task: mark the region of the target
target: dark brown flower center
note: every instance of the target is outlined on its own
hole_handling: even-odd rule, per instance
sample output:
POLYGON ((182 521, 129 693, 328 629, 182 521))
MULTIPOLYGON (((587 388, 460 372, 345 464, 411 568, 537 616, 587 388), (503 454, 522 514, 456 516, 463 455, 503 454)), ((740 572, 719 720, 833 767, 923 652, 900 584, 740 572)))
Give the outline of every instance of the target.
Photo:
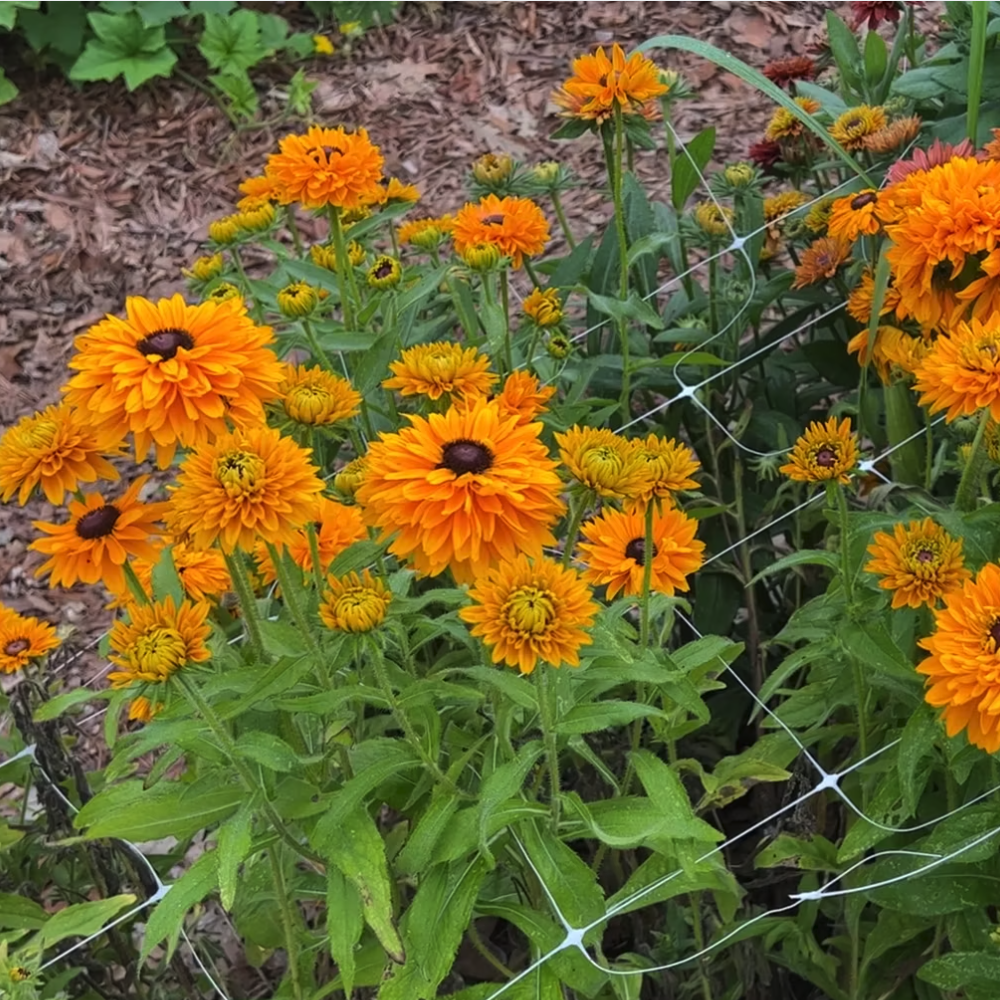
POLYGON ((121 512, 113 505, 108 504, 87 513, 76 523, 76 532, 82 539, 91 540, 111 534, 121 512))
POLYGON ((484 225, 502 225, 504 221, 505 217, 503 213, 497 213, 485 217, 481 220, 484 225))
POLYGON ((380 279, 390 276, 393 271, 393 265, 391 261, 385 261, 375 266, 373 270, 375 277, 380 279))
POLYGON ((168 328, 149 335, 137 344, 139 351, 146 356, 158 355, 163 360, 171 360, 176 354, 178 349, 182 347, 188 350, 192 349, 194 345, 193 337, 187 331, 175 328, 168 328))
POLYGON ((873 192, 865 192, 855 197, 851 202, 851 209, 858 210, 877 201, 877 195, 873 192))
POLYGON ((816 464, 824 468, 829 468, 834 466, 837 457, 835 451, 829 448, 821 448, 816 456, 816 464))
POLYGON ((442 458, 439 468, 446 468, 452 471, 457 475, 462 475, 467 473, 480 474, 488 470, 493 465, 493 455, 489 448, 478 442, 464 439, 450 442, 443 447, 442 458))
POLYGON ((917 553, 916 557, 919 562, 924 563, 931 562, 934 558, 934 553, 927 549, 922 549, 917 553))
POLYGON ((1000 650, 1000 619, 996 619, 993 623, 988 633, 994 642, 994 651, 1000 650))
MULTIPOLYGON (((640 566, 645 566, 645 541, 643 537, 638 537, 631 540, 627 545, 625 551, 625 556, 634 560, 640 566)), ((653 558, 657 553, 657 549, 655 545, 653 547, 653 558)))
POLYGON ((862 119, 858 118, 851 118, 845 123, 845 127, 850 130, 858 129, 863 123, 862 119))
POLYGON ((14 657, 26 651, 30 646, 30 641, 25 638, 18 638, 7 643, 4 648, 4 653, 8 656, 14 657))

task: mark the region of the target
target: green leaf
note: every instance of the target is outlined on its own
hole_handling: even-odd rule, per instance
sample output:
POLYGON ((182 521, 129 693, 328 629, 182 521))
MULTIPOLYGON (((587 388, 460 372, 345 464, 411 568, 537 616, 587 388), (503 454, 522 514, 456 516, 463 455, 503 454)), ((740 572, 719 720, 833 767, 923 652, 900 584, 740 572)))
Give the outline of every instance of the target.
POLYGON ((938 916, 993 904, 995 899, 993 866, 968 866, 942 865, 915 877, 907 877, 910 873, 931 863, 932 859, 905 857, 890 857, 873 865, 868 876, 873 883, 900 877, 900 881, 868 891, 867 896, 879 906, 917 916, 938 916))
POLYGON ((781 833, 755 857, 754 863, 757 867, 768 868, 779 866, 798 868, 804 870, 839 871, 836 846, 818 833, 806 839, 794 837, 790 834, 781 833))
POLYGON ((31 941, 29 947, 42 950, 67 938, 74 937, 84 937, 100 930, 111 920, 122 911, 136 903, 137 897, 133 894, 122 894, 105 899, 89 902, 74 904, 52 915, 31 941))
POLYGON ((860 88, 859 70, 862 64, 862 56, 854 34, 843 20, 832 11, 827 10, 826 16, 829 44, 843 84, 855 92, 860 88))
POLYGON ((888 50, 885 42, 877 32, 869 31, 865 39, 864 60, 865 78, 870 87, 877 87, 885 75, 888 64, 888 50))
POLYGON ((968 986, 985 986, 995 989, 1000 979, 1000 956, 983 952, 954 952, 947 955, 927 961, 917 971, 918 978, 941 989, 951 991, 968 986))
POLYGON ((217 871, 218 851, 210 851, 201 855, 181 877, 169 887, 169 891, 152 912, 146 925, 139 962, 143 963, 152 950, 164 940, 168 940, 168 960, 173 954, 185 916, 189 910, 215 890, 218 880, 217 871))
POLYGON ((483 781, 480 792, 479 839, 481 852, 492 864, 492 857, 487 844, 487 839, 490 820, 495 810, 504 802, 519 795, 526 776, 544 751, 544 746, 541 741, 533 740, 522 746, 514 759, 499 766, 483 781))
POLYGON ((900 789, 908 815, 914 815, 917 810, 920 791, 926 783, 929 769, 923 763, 928 756, 934 756, 934 749, 941 730, 941 726, 934 713, 927 705, 921 705, 914 710, 903 730, 897 761, 900 789))
POLYGON ((0 105, 8 103, 16 97, 19 91, 15 84, 7 78, 1 67, 0 69, 0 105))
POLYGON ((163 26, 175 19, 184 17, 188 15, 186 4, 181 0, 146 0, 135 3, 134 8, 145 26, 150 27, 163 26))
POLYGON ((594 704, 575 705, 556 723, 555 730, 558 735, 580 735, 625 725, 639 718, 654 716, 664 717, 664 713, 654 707, 632 702, 617 701, 609 700, 594 704))
POLYGON ((658 330, 662 330, 664 325, 661 318, 647 301, 643 300, 635 290, 631 291, 627 300, 623 300, 612 296, 607 296, 588 290, 587 295, 589 301, 598 312, 611 317, 620 322, 624 320, 632 320, 639 324, 658 330))
POLYGON ((260 44, 269 55, 284 46, 290 30, 288 21, 283 17, 277 14, 258 14, 257 19, 260 35, 260 44))
POLYGON ((945 88, 936 76, 939 68, 926 66, 910 70, 895 79, 891 89, 893 94, 919 101, 934 99, 940 96, 945 92, 945 88))
POLYGON ((548 824, 522 823, 520 829, 524 847, 543 884, 545 885, 563 916, 574 927, 583 927, 602 917, 606 911, 604 894, 598 883, 596 872, 570 847, 551 833, 548 824))
POLYGON ((35 930, 41 928, 49 918, 49 914, 37 903, 25 896, 0 893, 0 929, 7 930, 35 930))
MULTIPOLYGON (((705 129, 676 151, 671 167, 671 198, 674 209, 679 212, 683 209, 688 199, 701 183, 701 177, 713 153, 716 139, 716 130, 713 126, 705 129)), ((645 45, 653 45, 657 40, 655 39, 645 45)))
POLYGON ((148 791, 140 781, 128 781, 105 789, 84 805, 74 818, 74 827, 85 830, 86 839, 114 837, 140 842, 160 839, 171 835, 182 841, 202 829, 211 827, 236 811, 246 794, 242 787, 202 782, 191 786, 163 782, 148 791))
POLYGON ((338 968, 345 996, 350 997, 354 986, 356 970, 355 948, 360 941, 364 925, 361 901, 357 889, 344 876, 338 868, 330 866, 327 872, 327 931, 331 955, 338 968))
POLYGON ((231 112, 240 118, 247 120, 253 119, 259 109, 259 98, 252 82, 246 72, 238 72, 228 71, 220 74, 210 74, 208 78, 228 99, 231 112))
POLYGON ((73 690, 57 696, 40 704, 33 715, 33 719, 37 722, 50 721, 57 718, 70 708, 80 704, 109 699, 114 693, 110 690, 92 690, 88 688, 77 688, 73 690))
POLYGON ((795 552, 778 559, 753 577, 747 585, 748 587, 773 574, 791 568, 802 565, 820 565, 836 571, 839 565, 839 559, 837 555, 825 550, 809 549, 795 552))
POLYGON ((443 794, 434 799, 417 822, 405 845, 395 859, 395 869, 403 874, 418 874, 430 866, 431 852, 451 822, 458 808, 458 799, 449 794, 443 794))
POLYGON ((242 733, 236 742, 236 749, 242 757, 276 772, 290 772, 297 768, 299 759, 294 749, 284 740, 273 734, 261 731, 254 731, 242 733))
POLYGON ((738 901, 743 891, 716 856, 684 867, 676 857, 657 853, 652 855, 635 870, 624 885, 607 900, 608 909, 614 908, 616 916, 637 910, 646 909, 685 893, 711 891, 738 901))
POLYGON ((879 621, 852 624, 840 632, 840 638, 846 649, 859 660, 865 672, 874 683, 883 678, 895 689, 903 693, 913 692, 914 702, 919 699, 919 692, 923 684, 910 659, 895 643, 883 624, 879 621))
POLYGON ((152 570, 151 580, 154 600, 162 601, 168 596, 173 598, 175 606, 179 607, 186 595, 172 556, 172 548, 168 546, 162 550, 157 561, 152 570))
POLYGON ((325 841, 323 854, 358 891, 365 921, 370 927, 392 960, 400 964, 406 961, 406 954, 395 923, 392 900, 392 887, 389 879, 384 843, 372 819, 363 808, 358 808, 342 819, 338 826, 338 835, 325 841))
POLYGON ((510 673, 500 668, 474 667, 461 670, 462 673, 483 684, 494 688, 505 698, 530 711, 537 711, 538 703, 534 685, 528 682, 523 675, 510 673))
POLYGON ((231 912, 237 889, 237 880, 239 867, 250 853, 252 838, 253 804, 251 799, 247 799, 234 816, 224 823, 218 830, 216 854, 221 905, 226 910, 231 912))
POLYGON ((13 28, 16 22, 19 9, 33 10, 39 8, 39 0, 4 0, 4 2, 0 2, 0 28, 9 30, 13 28))
POLYGON ((108 14, 94 12, 88 15, 88 19, 97 37, 91 40, 69 71, 69 78, 82 81, 113 80, 122 75, 129 90, 133 90, 154 76, 169 76, 177 59, 176 53, 166 45, 163 27, 146 27, 136 13, 108 14))
POLYGON ((647 750, 636 750, 631 756, 637 776, 645 789, 651 803, 669 819, 672 839, 690 839, 712 842, 724 839, 723 835, 707 823, 695 816, 691 802, 677 773, 668 765, 647 750))
POLYGON ((237 74, 250 68, 262 60, 267 54, 261 42, 258 15, 251 10, 241 9, 228 16, 211 13, 205 14, 205 27, 197 47, 212 69, 237 74))

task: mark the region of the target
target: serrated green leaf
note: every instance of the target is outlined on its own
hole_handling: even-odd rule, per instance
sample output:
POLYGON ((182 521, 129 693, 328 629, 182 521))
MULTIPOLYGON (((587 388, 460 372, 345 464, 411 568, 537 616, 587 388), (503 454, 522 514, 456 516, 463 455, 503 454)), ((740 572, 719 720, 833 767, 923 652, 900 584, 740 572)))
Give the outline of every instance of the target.
POLYGON ((240 756, 252 762, 277 772, 286 773, 294 770, 298 767, 299 759, 293 748, 285 741, 274 734, 262 731, 243 732, 236 741, 236 749, 240 756))
POLYGON ((49 918, 49 914, 37 903, 25 896, 0 893, 0 930, 35 930, 41 928, 49 918))
POLYGON ((331 955, 338 967, 345 995, 350 998, 355 983, 356 965, 355 949, 361 938, 364 922, 361 900, 355 886, 347 880, 338 868, 331 865, 327 872, 327 931, 331 955))
POLYGON ((239 867, 250 852, 252 841, 253 803, 249 798, 233 816, 220 827, 217 836, 217 846, 216 850, 219 888, 221 904, 225 910, 231 911, 237 888, 237 880, 239 867))
POLYGON ((538 739, 527 743, 519 749, 515 758, 499 766, 483 781, 480 791, 479 839, 481 853, 492 861, 487 841, 490 820, 495 810, 504 802, 519 795, 526 776, 544 751, 544 746, 538 739))
POLYGON ((395 869, 404 874, 416 874, 428 868, 433 849, 451 822, 458 808, 458 799, 447 793, 434 799, 417 822, 405 845, 395 859, 395 869))
POLYGON ((123 894, 100 900, 73 904, 54 914, 45 922, 36 936, 32 938, 27 947, 42 950, 67 938, 88 936, 102 929, 107 923, 124 910, 136 903, 137 897, 133 894, 123 894))
POLYGON ((918 969, 916 977, 941 989, 951 991, 967 986, 988 986, 992 991, 1000 980, 1000 956, 983 952, 956 952, 929 960, 918 969))
POLYGON ((609 700, 593 704, 576 705, 558 720, 554 728, 558 735, 580 735, 604 730, 625 725, 639 718, 659 716, 663 717, 664 713, 658 709, 647 705, 631 702, 609 700))
POLYGON ((650 802, 668 819, 671 839, 690 839, 712 842, 724 839, 724 836, 707 823, 695 816, 691 802, 677 773, 667 764, 647 750, 636 750, 631 757, 636 773, 646 792, 650 802))
POLYGON ((268 54, 261 43, 258 14, 252 10, 240 9, 227 16, 206 12, 204 30, 197 46, 211 68, 222 72, 237 73, 247 70, 262 60, 268 54))
POLYGON ((532 823, 521 824, 520 831, 524 847, 542 881, 565 919, 574 927, 586 926, 599 919, 606 911, 604 895, 597 881, 597 874, 580 856, 561 840, 552 835, 548 825, 532 823))
POLYGON ((173 954, 185 916, 190 908, 208 896, 217 887, 217 851, 210 851, 201 855, 181 877, 171 885, 169 891, 152 912, 146 925, 139 962, 143 963, 152 950, 164 940, 168 941, 168 960, 173 954))
POLYGON ((88 688, 78 688, 41 703, 35 711, 33 718, 37 722, 50 721, 57 718, 69 709, 77 705, 95 701, 107 700, 112 697, 113 692, 109 690, 92 690, 88 688))

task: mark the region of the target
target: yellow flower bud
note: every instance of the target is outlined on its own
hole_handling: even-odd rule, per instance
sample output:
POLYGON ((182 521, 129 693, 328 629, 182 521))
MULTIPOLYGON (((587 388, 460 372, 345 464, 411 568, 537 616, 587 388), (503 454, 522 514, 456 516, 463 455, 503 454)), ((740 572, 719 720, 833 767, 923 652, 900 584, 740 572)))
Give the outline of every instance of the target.
POLYGON ((281 289, 277 295, 278 306, 283 315, 291 317, 302 317, 308 315, 316 308, 320 297, 316 289, 305 282, 295 282, 281 289))
POLYGON ((550 327, 557 326, 563 319, 562 304, 557 289, 552 288, 543 290, 535 288, 523 302, 522 307, 523 312, 539 327, 550 327))
POLYGON ((220 245, 228 245, 234 243, 238 238, 241 232, 241 228, 237 222, 235 216, 231 215, 214 221, 209 224, 208 233, 210 241, 220 245))
POLYGON ((387 255, 380 255, 367 273, 367 281, 370 287, 380 290, 390 289, 401 281, 402 271, 400 263, 397 259, 387 255))
POLYGON ((334 477, 334 485, 338 492, 349 498, 353 498, 357 490, 363 481, 367 463, 364 457, 354 459, 342 468, 334 477))
POLYGON ((486 153, 473 163, 472 170, 473 177, 480 183, 488 186, 499 185, 508 180, 514 169, 514 163, 512 157, 507 153, 502 154, 486 153))
POLYGON ((731 186, 740 188, 749 186, 753 181, 756 175, 756 172, 752 164, 745 162, 740 162, 726 167, 723 173, 725 179, 731 186))
POLYGON ((462 254, 463 261, 470 269, 480 272, 487 272, 497 268, 503 258, 500 249, 493 243, 481 243, 467 247, 462 254))
POLYGON ((210 256, 203 256, 194 261, 190 269, 185 269, 181 272, 187 277, 200 282, 207 282, 221 274, 225 266, 225 261, 222 253, 217 253, 210 256))
POLYGON ((572 345, 569 339, 565 334, 559 333, 555 333, 547 339, 546 348, 550 356, 559 360, 565 359, 570 353, 572 349, 572 345))

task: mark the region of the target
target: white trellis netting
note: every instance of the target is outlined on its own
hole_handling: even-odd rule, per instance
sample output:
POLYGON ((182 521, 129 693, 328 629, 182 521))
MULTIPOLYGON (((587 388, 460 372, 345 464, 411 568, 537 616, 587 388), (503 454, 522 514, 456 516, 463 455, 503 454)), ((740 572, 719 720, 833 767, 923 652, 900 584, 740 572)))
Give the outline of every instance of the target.
MULTIPOLYGON (((495 1000, 534 974, 554 956, 573 948, 592 965, 609 976, 633 977, 642 973, 662 972, 692 962, 721 947, 759 921, 795 910, 800 903, 856 894, 919 877, 963 855, 1000 834, 1000 824, 944 853, 898 849, 877 851, 862 858, 814 890, 789 894, 787 902, 757 913, 700 950, 668 963, 641 968, 615 968, 595 958, 584 939, 618 914, 631 909, 685 872, 680 868, 657 879, 607 908, 601 916, 578 928, 567 919, 557 902, 557 893, 550 887, 515 832, 513 839, 542 889, 554 916, 566 933, 558 945, 534 957, 529 966, 485 996, 483 1000, 495 1000), (885 857, 912 857, 912 870, 879 881, 843 888, 842 879, 885 857)), ((852 813, 887 834, 909 834, 927 830, 1000 792, 1000 784, 934 818, 911 826, 892 827, 867 814, 842 788, 842 781, 901 742, 895 739, 839 771, 827 771, 796 734, 721 657, 722 670, 791 741, 817 777, 813 787, 738 833, 709 849, 693 863, 702 864, 742 839, 764 828, 823 792, 834 793, 852 813)), ((658 296, 713 260, 740 254, 747 263, 751 282, 744 302, 725 326, 681 357, 674 371, 680 388, 674 395, 625 424, 621 431, 642 423, 675 403, 689 398, 735 447, 755 457, 774 457, 782 452, 761 452, 744 445, 699 397, 699 390, 801 334, 846 306, 841 301, 768 344, 750 351, 692 385, 680 378, 684 360, 732 330, 750 306, 756 287, 755 271, 745 248, 748 241, 764 230, 738 235, 723 212, 732 239, 729 245, 658 287, 647 298, 658 296)), ((118 924, 128 921, 164 898, 170 890, 134 844, 125 846, 146 867, 156 887, 155 893, 109 922, 104 928, 54 955, 41 966, 44 971, 118 924)), ((783 512, 704 560, 707 566, 823 498, 819 493, 783 512)), ((184 929, 180 936, 212 990, 223 1000, 228 1000, 217 972, 213 973, 184 929)), ((892 482, 876 466, 890 454, 926 433, 926 429, 859 463, 859 474, 874 473, 886 483, 892 482)), ((26 758, 69 808, 74 808, 53 779, 42 770, 31 745, 0 764, 0 769, 26 758)), ((691 161, 710 200, 721 207, 697 164, 691 161)), ((678 612, 678 619, 699 639, 702 635, 688 618, 678 612)), ((798 214, 815 202, 808 202, 788 214, 798 214)), ((593 331, 585 330, 572 338, 577 341, 593 331)), ((107 670, 99 672, 88 684, 100 678, 107 670)), ((639 941, 630 950, 640 950, 639 941)))

